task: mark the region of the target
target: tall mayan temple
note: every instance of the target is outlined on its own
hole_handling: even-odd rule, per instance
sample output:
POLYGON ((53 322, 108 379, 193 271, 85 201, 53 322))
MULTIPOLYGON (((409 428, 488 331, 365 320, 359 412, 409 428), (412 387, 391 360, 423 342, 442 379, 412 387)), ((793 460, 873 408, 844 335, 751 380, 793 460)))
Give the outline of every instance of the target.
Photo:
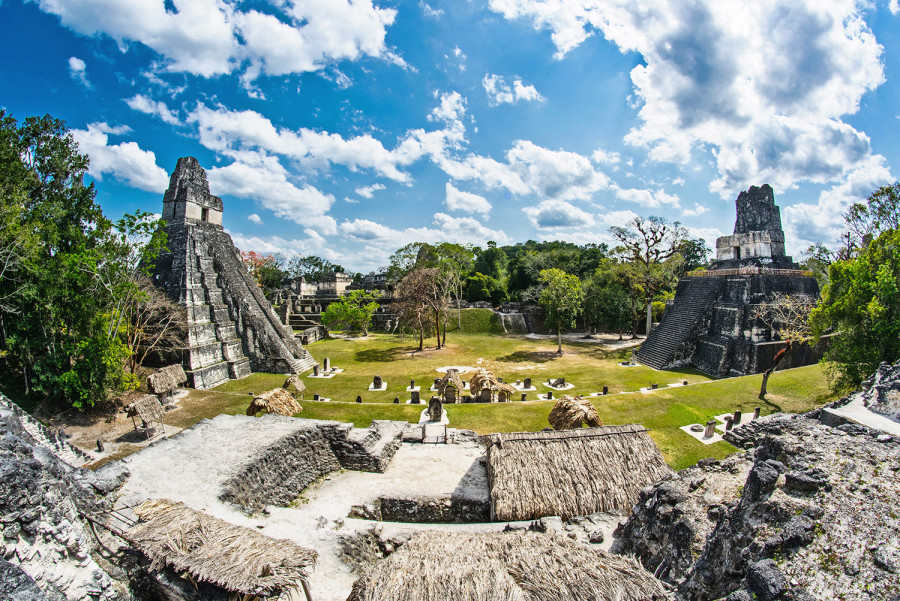
POLYGON ((162 216, 166 223, 168 252, 160 256, 154 270, 154 283, 187 309, 188 331, 182 355, 182 363, 193 388, 210 388, 230 379, 244 377, 255 371, 278 373, 299 373, 312 367, 315 361, 278 319, 266 298, 241 261, 239 252, 222 226, 223 204, 221 198, 211 195, 204 170, 194 157, 179 158, 164 196, 162 216))
MULTIPOLYGON (((652 331, 637 353, 637 358, 643 363, 657 369, 689 364, 710 375, 721 376, 761 373, 772 365, 775 354, 783 347, 758 316, 759 304, 773 300, 776 294, 807 295, 816 300, 819 292, 816 280, 802 271, 786 252, 779 208, 775 205, 773 189, 767 184, 740 193, 736 201, 737 217, 733 235, 720 237, 716 242, 717 259, 710 269, 696 276, 682 278, 678 283, 674 302, 668 306, 658 327, 652 331)), ((792 353, 782 366, 794 367, 814 362, 813 351, 806 347, 792 353)))

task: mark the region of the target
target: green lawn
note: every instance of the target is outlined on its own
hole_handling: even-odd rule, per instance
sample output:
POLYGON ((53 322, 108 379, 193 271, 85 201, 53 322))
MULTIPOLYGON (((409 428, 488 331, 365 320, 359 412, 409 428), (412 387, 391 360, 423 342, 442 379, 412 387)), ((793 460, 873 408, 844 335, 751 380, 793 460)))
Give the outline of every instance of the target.
MULTIPOLYGON (((511 336, 450 332, 447 349, 416 352, 418 338, 376 334, 365 340, 332 339, 318 342, 306 347, 321 363, 326 357, 346 371, 331 379, 313 379, 304 374, 307 391, 300 416, 353 422, 358 427, 367 427, 374 418, 417 422, 423 407, 404 404, 410 394, 404 391, 412 377, 422 388, 423 400, 428 401, 430 382, 440 375, 435 368, 448 365, 484 365, 509 382, 531 376, 540 392, 546 392, 539 382, 561 376, 577 386, 565 394, 587 394, 609 386, 611 395, 594 399, 594 403, 606 424, 644 423, 673 469, 682 469, 705 457, 722 458, 736 449, 724 442, 703 446, 677 428, 686 424, 705 421, 714 415, 739 409, 750 412, 759 405, 764 415, 775 411, 804 412, 834 399, 819 365, 778 372, 770 378, 768 403, 757 400, 761 376, 714 380, 694 370, 657 371, 646 367, 624 367, 617 364, 630 356, 630 351, 605 352, 595 344, 582 342, 564 343, 564 356, 555 355, 555 341, 511 336), (368 392, 373 375, 380 375, 388 384, 387 392, 368 392), (661 389, 647 394, 634 392, 652 382, 660 384, 661 389), (333 399, 330 403, 311 401, 313 393, 333 399), (667 384, 685 380, 693 385, 666 388, 667 384), (401 398, 401 404, 393 404, 394 397, 401 398), (364 402, 353 402, 358 394, 364 402)), ((451 427, 472 429, 480 433, 539 430, 548 426, 547 417, 553 402, 531 400, 504 404, 463 404, 447 406, 451 427)), ((223 413, 244 413, 251 396, 281 385, 285 375, 256 373, 242 380, 228 382, 210 391, 192 391, 183 411, 172 414, 175 426, 188 427, 200 419, 223 413)), ((537 393, 529 393, 529 399, 536 399, 537 393)))

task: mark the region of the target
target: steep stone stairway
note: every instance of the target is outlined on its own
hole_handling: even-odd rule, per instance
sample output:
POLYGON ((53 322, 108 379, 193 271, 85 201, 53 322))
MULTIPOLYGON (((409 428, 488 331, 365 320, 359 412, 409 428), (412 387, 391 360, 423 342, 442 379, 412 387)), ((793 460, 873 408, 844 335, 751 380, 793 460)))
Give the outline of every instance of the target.
POLYGON ((679 280, 675 301, 666 311, 660 324, 650 334, 636 355, 640 362, 656 369, 663 369, 672 362, 678 349, 706 315, 722 287, 722 279, 715 277, 692 277, 679 280))

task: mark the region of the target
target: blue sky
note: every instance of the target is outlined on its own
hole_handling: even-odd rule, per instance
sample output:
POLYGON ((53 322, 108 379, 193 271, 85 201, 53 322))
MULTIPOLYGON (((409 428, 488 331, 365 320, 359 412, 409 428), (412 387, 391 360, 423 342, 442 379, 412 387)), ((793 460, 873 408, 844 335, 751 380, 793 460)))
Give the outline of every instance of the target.
POLYGON ((897 0, 858 2, 843 0, 659 0, 635 2, 608 0, 251 0, 0 0, 0 105, 18 118, 45 113, 64 119, 91 160, 100 203, 111 218, 136 209, 159 212, 168 174, 180 156, 196 156, 207 170, 213 192, 225 200, 224 224, 242 250, 321 255, 356 272, 384 266, 391 252, 410 241, 473 243, 560 239, 580 243, 609 241, 608 228, 637 215, 676 219, 710 242, 733 229, 735 196, 751 185, 772 184, 781 209, 790 251, 796 255, 812 242, 836 243, 845 206, 898 177, 900 159, 900 7, 897 0))

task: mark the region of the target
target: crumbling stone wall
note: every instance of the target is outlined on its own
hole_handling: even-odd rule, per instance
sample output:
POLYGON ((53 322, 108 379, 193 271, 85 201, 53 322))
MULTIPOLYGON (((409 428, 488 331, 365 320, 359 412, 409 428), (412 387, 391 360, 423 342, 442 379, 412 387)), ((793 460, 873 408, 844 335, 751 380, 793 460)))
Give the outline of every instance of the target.
POLYGON ((626 525, 618 533, 617 549, 635 553, 646 567, 674 585, 680 600, 704 601, 726 597, 730 601, 777 601, 823 599, 891 599, 900 592, 900 550, 895 536, 900 524, 895 502, 900 496, 900 443, 890 436, 851 424, 832 429, 805 416, 778 414, 753 421, 725 436, 732 443, 747 450, 742 456, 721 461, 706 460, 643 492, 626 525), (722 487, 710 495, 709 485, 722 487))

